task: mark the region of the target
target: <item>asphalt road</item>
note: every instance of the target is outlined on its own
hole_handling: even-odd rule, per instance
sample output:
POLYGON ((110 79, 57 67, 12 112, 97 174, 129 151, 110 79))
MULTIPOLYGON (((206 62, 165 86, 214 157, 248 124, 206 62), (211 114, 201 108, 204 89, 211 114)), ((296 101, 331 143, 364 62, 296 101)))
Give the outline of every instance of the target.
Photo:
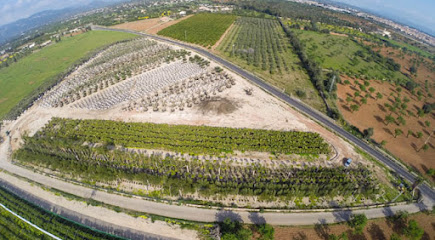
MULTIPOLYGON (((415 176, 409 172, 406 168, 397 163, 396 161, 385 155, 378 150, 372 147, 367 143, 356 137, 339 126, 327 116, 305 105, 298 100, 291 97, 269 84, 265 82, 256 76, 237 66, 217 56, 202 48, 194 46, 178 41, 159 36, 129 30, 105 28, 103 27, 93 26, 92 28, 96 30, 107 30, 131 33, 151 38, 183 47, 184 48, 192 50, 201 54, 221 64, 232 71, 249 80, 266 91, 294 107, 301 112, 306 114, 343 137, 368 153, 380 161, 393 170, 402 177, 412 183, 415 179, 415 176)), ((419 188, 424 196, 435 202, 435 192, 432 188, 425 184, 422 184, 419 188)))

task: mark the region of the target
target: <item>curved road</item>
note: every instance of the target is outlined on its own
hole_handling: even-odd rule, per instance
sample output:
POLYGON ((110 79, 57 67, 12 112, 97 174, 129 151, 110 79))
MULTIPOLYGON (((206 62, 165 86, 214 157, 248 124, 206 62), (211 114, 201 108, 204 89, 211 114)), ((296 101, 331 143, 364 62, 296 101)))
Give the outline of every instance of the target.
MULTIPOLYGON (((107 28, 96 26, 92 26, 93 29, 98 30, 103 30, 125 32, 148 37, 161 41, 166 42, 183 47, 183 48, 190 49, 203 55, 222 65, 243 77, 249 80, 266 91, 294 107, 301 112, 306 114, 315 120, 321 123, 325 126, 339 134, 345 139, 350 141, 380 161, 410 182, 414 182, 415 176, 402 166, 395 161, 369 145, 365 142, 348 132, 336 124, 328 117, 309 107, 297 100, 287 95, 281 91, 252 74, 237 66, 217 56, 202 48, 194 46, 178 41, 159 36, 128 30, 107 28)), ((435 201, 435 192, 432 188, 425 184, 423 184, 419 187, 421 192, 432 201, 435 201)))

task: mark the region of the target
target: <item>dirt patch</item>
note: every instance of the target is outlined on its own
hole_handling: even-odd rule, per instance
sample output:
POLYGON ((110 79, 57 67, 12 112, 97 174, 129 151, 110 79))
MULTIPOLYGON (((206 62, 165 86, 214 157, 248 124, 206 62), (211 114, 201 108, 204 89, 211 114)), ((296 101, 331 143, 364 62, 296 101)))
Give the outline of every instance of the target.
POLYGON ((233 112, 238 108, 236 103, 227 98, 216 97, 212 97, 211 99, 203 101, 198 105, 198 111, 202 113, 203 114, 218 114, 216 115, 224 114, 228 114, 233 112))
POLYGON ((28 84, 30 85, 34 84, 34 81, 29 81, 28 84))
MULTIPOLYGON (((328 239, 328 235, 332 234, 339 235, 345 231, 349 239, 380 240, 385 240, 390 239, 390 236, 394 233, 399 233, 400 229, 383 217, 382 219, 369 220, 362 236, 357 236, 353 234, 351 229, 345 224, 328 225, 294 227, 275 227, 275 240, 294 240, 298 239, 321 240, 328 239)), ((417 221, 419 226, 424 229, 424 234, 422 239, 432 239, 435 234, 435 230, 433 226, 435 225, 434 215, 430 215, 423 213, 419 213, 409 217, 409 220, 413 219, 417 221)))
POLYGON ((8 100, 8 98, 1 98, 0 100, 0 104, 8 100))
POLYGON ((346 34, 337 33, 333 32, 330 32, 331 35, 339 36, 348 37, 348 35, 346 34))
POLYGON ((155 34, 161 30, 172 25, 177 23, 192 16, 193 15, 189 15, 182 18, 174 20, 170 18, 166 17, 148 19, 131 22, 124 23, 112 26, 112 28, 121 29, 126 29, 130 30, 146 32, 146 33, 155 34))
MULTIPOLYGON (((403 87, 400 93, 396 90, 397 86, 379 81, 375 80, 369 80, 370 86, 376 90, 371 97, 367 97, 367 104, 362 104, 362 97, 354 97, 357 89, 362 96, 367 93, 360 90, 354 81, 358 81, 361 85, 364 81, 342 76, 342 80, 348 80, 352 83, 349 85, 338 84, 338 106, 345 119, 353 125, 357 127, 362 131, 368 128, 374 128, 374 134, 372 138, 378 142, 386 141, 385 147, 396 156, 408 164, 422 173, 424 173, 430 168, 435 168, 435 161, 432 160, 435 152, 434 145, 434 136, 430 137, 435 123, 435 114, 427 114, 422 117, 418 117, 417 111, 425 102, 424 97, 420 102, 417 97, 403 87), (406 105, 406 109, 403 114, 396 110, 396 112, 391 112, 385 104, 393 105, 398 95, 402 102, 405 97, 410 100, 406 105), (359 111, 352 112, 350 108, 351 105, 359 105, 359 111), (391 115, 395 120, 390 123, 386 122, 386 116, 391 115), (426 140, 429 147, 429 149, 425 151, 421 149, 426 140), (406 122, 405 125, 401 124, 398 119, 401 115, 406 122), (375 99, 377 91, 383 95, 382 99, 375 99), (396 137, 396 129, 400 129, 403 133, 396 137), (416 137, 419 131, 423 134, 420 138, 416 137), (430 127, 426 126, 426 121, 430 123, 430 127), (351 99, 350 103, 345 99, 351 99), (409 129, 413 132, 408 134, 409 129)), ((434 102, 433 97, 425 101, 434 102)))

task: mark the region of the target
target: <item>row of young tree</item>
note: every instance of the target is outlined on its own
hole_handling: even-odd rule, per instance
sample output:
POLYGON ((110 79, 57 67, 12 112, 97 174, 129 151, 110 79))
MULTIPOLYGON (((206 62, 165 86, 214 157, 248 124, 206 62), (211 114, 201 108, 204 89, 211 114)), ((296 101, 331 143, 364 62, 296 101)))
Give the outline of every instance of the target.
MULTIPOLYGON (((20 198, 2 187, 0 187, 0 202, 14 212, 36 225, 41 227, 45 230, 62 239, 90 239, 88 240, 96 239, 121 239, 117 237, 93 230, 85 226, 77 224, 64 218, 47 211, 20 198)), ((11 236, 6 239, 14 239, 14 236, 20 237, 18 239, 51 239, 51 237, 36 234, 30 235, 27 227, 22 225, 18 228, 15 227, 8 224, 8 228, 2 228, 4 221, 3 212, 0 217, 0 236, 11 236), (8 229, 10 233, 6 233, 8 229), (26 235, 30 237, 26 238, 26 235)))
POLYGON ((187 159, 173 155, 164 156, 153 154, 149 155, 114 149, 104 146, 94 148, 84 144, 84 140, 60 138, 54 138, 50 135, 37 134, 33 137, 26 137, 24 146, 14 154, 14 158, 26 165, 37 165, 92 181, 114 181, 120 179, 129 179, 156 186, 161 189, 164 194, 177 195, 181 192, 192 193, 198 192, 207 196, 218 194, 226 195, 230 194, 251 195, 273 197, 310 196, 329 196, 359 194, 371 195, 379 192, 376 182, 368 169, 362 168, 346 168, 342 167, 332 168, 313 167, 297 168, 282 165, 273 169, 260 164, 253 164, 244 166, 222 161, 218 162, 194 159, 187 159))
POLYGON ((231 56, 238 57, 246 61, 247 65, 252 65, 260 68, 264 71, 268 70, 272 74, 276 72, 288 71, 289 69, 281 53, 287 52, 285 38, 283 38, 281 28, 279 24, 276 20, 272 19, 246 17, 242 17, 236 20, 233 32, 226 44, 223 50, 231 56))
POLYGON ((72 138, 95 143, 105 143, 137 148, 156 149, 162 149, 179 152, 198 154, 209 154, 213 155, 227 152, 230 153, 234 151, 253 151, 288 154, 329 154, 330 150, 329 146, 318 133, 310 132, 282 131, 240 128, 241 129, 220 127, 177 125, 158 124, 150 123, 129 123, 105 120, 78 120, 55 118, 38 134, 42 137, 52 137, 59 140, 72 138))

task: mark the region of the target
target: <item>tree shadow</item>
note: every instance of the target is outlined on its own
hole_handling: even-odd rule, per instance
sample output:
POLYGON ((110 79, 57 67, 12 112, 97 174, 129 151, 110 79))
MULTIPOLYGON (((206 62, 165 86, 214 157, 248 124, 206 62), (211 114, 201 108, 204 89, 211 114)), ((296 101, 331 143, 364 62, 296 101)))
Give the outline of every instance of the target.
POLYGON ((373 223, 369 226, 368 231, 372 239, 381 240, 387 240, 387 239, 384 233, 381 228, 377 225, 373 223))
POLYGON ((356 234, 351 230, 349 230, 347 231, 348 239, 355 240, 367 240, 367 239, 364 234, 356 234))
POLYGON ((382 129, 388 134, 394 136, 390 129, 389 129, 385 127, 385 128, 382 129))
POLYGON ((380 123, 386 124, 384 122, 384 121, 380 116, 376 115, 377 116, 374 116, 376 120, 380 123))
POLYGON ((421 239, 422 240, 431 240, 430 235, 426 232, 425 231, 421 239))
POLYGON ((412 143, 410 144, 413 149, 414 147, 414 150, 418 152, 418 148, 416 144, 414 143, 412 143))
POLYGON ((342 210, 340 211, 336 211, 332 212, 334 217, 337 222, 341 222, 350 220, 351 214, 352 216, 352 211, 350 210, 342 210))
POLYGON ((428 129, 423 129, 423 132, 428 135, 430 135, 430 133, 426 130, 428 129))
POLYGON ((316 232, 319 237, 325 240, 329 240, 330 230, 325 219, 321 219, 320 218, 319 223, 315 224, 315 226, 314 228, 316 232))
POLYGON ((353 97, 350 93, 346 93, 347 98, 348 97, 352 97, 351 98, 353 97))
POLYGON ((349 112, 352 112, 350 108, 346 105, 343 104, 342 107, 343 109, 349 112))
POLYGON ((306 234, 304 232, 300 231, 301 232, 298 232, 296 236, 293 236, 293 240, 308 240, 308 238, 306 234))
POLYGON ((386 111, 385 107, 378 103, 379 104, 377 104, 379 109, 383 112, 387 112, 386 111))
POLYGON ((248 217, 251 221, 254 224, 258 225, 265 224, 266 222, 265 218, 262 216, 257 212, 251 212, 248 217))
POLYGON ((237 221, 242 223, 243 221, 240 215, 232 211, 224 210, 223 210, 216 213, 215 218, 216 222, 222 222, 227 218, 229 218, 234 221, 237 221))
POLYGON ((419 120, 418 122, 420 126, 424 128, 425 126, 423 122, 419 120))

